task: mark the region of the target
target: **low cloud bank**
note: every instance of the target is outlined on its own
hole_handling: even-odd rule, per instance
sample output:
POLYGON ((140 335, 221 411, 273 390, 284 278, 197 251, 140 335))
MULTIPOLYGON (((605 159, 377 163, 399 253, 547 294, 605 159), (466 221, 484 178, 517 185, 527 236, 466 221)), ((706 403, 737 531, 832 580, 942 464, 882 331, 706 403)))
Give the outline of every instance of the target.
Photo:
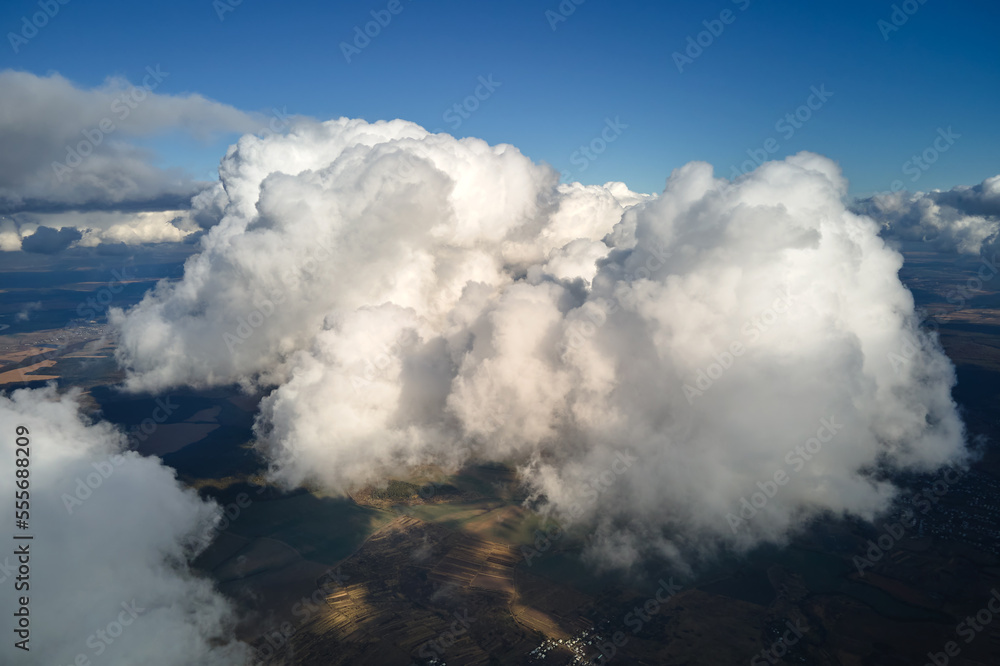
POLYGON ((883 233, 887 238, 910 241, 923 241, 939 251, 973 254, 995 251, 1000 230, 1000 174, 987 179, 975 186, 960 186, 950 190, 912 193, 903 191, 877 195, 858 202, 856 206, 857 211, 871 216, 883 225, 883 233))

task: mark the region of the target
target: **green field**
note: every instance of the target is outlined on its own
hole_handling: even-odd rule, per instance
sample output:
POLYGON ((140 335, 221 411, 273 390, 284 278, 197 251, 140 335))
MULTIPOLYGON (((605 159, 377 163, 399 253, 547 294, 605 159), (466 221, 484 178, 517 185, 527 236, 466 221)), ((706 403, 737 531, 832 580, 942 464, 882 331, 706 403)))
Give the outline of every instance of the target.
POLYGON ((332 565, 349 556, 364 540, 394 517, 393 513, 357 505, 349 499, 319 497, 311 493, 301 493, 275 499, 255 500, 251 494, 252 503, 241 511, 239 517, 230 523, 229 532, 246 537, 266 537, 283 541, 298 551, 303 557, 332 565))

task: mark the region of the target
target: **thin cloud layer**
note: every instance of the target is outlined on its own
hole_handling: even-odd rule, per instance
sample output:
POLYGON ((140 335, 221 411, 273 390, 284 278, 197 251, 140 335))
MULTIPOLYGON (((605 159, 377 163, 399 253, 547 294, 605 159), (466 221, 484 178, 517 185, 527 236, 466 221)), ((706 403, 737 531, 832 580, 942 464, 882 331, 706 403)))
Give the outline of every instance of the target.
POLYGON ((513 147, 431 133, 403 120, 375 124, 343 119, 297 126, 286 136, 242 138, 221 164, 221 185, 202 203, 224 213, 177 284, 161 284, 130 312, 111 312, 120 336, 119 357, 133 389, 156 390, 179 384, 271 386, 257 424, 259 446, 272 462, 271 475, 285 484, 319 483, 337 492, 427 463, 455 467, 473 459, 515 463, 538 504, 561 519, 596 531, 588 550, 601 564, 625 566, 651 553, 679 559, 717 543, 741 547, 784 538, 811 518, 827 512, 872 517, 888 506, 896 491, 883 472, 902 469, 925 470, 965 459, 964 430, 950 396, 955 371, 935 341, 919 331, 911 296, 896 276, 903 259, 880 239, 877 224, 844 208, 847 184, 833 161, 808 153, 765 164, 732 185, 714 178, 710 165, 695 162, 673 172, 660 196, 636 195, 622 185, 560 185, 553 170, 533 163, 513 147), (765 506, 743 507, 762 482, 769 491, 765 506))
POLYGON ((55 253, 70 247, 93 247, 103 244, 123 244, 129 246, 157 243, 183 242, 202 229, 194 220, 190 209, 141 212, 98 211, 51 213, 18 213, 0 222, 0 251, 17 251, 55 253))
POLYGON ((872 217, 883 224, 885 237, 901 240, 927 242, 938 250, 970 254, 978 254, 995 246, 1000 234, 1000 175, 989 178, 976 186, 960 186, 950 190, 912 193, 903 191, 878 195, 858 202, 857 210, 872 217))
MULTIPOLYGON (((157 167, 155 154, 134 141, 173 130, 203 139, 217 132, 253 132, 265 126, 261 118, 196 95, 177 96, 155 92, 171 73, 152 65, 135 86, 123 78, 109 78, 103 85, 92 89, 81 89, 56 73, 44 77, 12 70, 0 71, 0 167, 0 213, 11 218, 0 232, 0 250, 18 249, 9 226, 21 237, 29 236, 39 226, 100 230, 112 226, 99 218, 117 218, 118 228, 109 231, 107 242, 157 242, 181 240, 191 230, 152 223, 141 215, 188 210, 192 199, 208 186, 179 169, 157 167), (88 227, 79 224, 81 216, 95 218, 88 227)), ((83 244, 94 244, 96 237, 93 233, 83 244)))
MULTIPOLYGON (((90 423, 78 413, 77 392, 60 397, 52 386, 37 390, 20 390, 0 397, 0 428, 11 437, 10 457, 15 456, 14 435, 22 436, 29 467, 13 466, 0 479, 0 492, 13 499, 17 490, 15 470, 28 469, 28 529, 15 529, 13 510, 4 513, 3 526, 6 534, 31 535, 33 540, 13 541, 11 547, 27 547, 30 572, 26 587, 15 588, 15 576, 10 572, 0 584, 13 602, 23 595, 29 599, 30 652, 15 648, 17 621, 13 611, 5 613, 5 640, 0 648, 4 663, 60 664, 85 663, 129 666, 142 663, 185 666, 204 663, 246 664, 247 647, 231 639, 235 616, 227 601, 214 590, 211 582, 191 574, 187 563, 208 544, 220 513, 216 505, 202 501, 194 491, 181 488, 173 471, 156 459, 125 451, 125 437, 106 423, 90 423)), ((0 560, 6 570, 19 559, 8 552, 0 560)))

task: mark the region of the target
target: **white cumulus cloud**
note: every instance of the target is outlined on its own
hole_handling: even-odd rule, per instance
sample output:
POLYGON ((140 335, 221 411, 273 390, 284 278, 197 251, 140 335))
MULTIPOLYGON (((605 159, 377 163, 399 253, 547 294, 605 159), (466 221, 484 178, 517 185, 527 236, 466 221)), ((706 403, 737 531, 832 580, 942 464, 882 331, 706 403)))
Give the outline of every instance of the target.
POLYGON ((880 194, 858 202, 857 210, 871 216, 882 224, 886 238, 910 241, 925 241, 940 251, 978 254, 995 245, 1000 235, 1000 175, 989 178, 975 186, 961 186, 945 191, 938 190, 912 193, 904 191, 880 194))
POLYGON ((182 489, 173 471, 158 460, 125 451, 123 435, 106 423, 91 423, 78 413, 77 392, 60 397, 52 387, 0 395, 0 428, 11 443, 7 453, 14 460, 16 443, 25 444, 22 459, 31 461, 28 466, 8 464, 0 480, 0 491, 13 502, 17 491, 27 503, 28 530, 15 529, 13 510, 4 512, 4 534, 31 535, 31 540, 11 540, 0 559, 4 572, 0 587, 11 604, 26 596, 30 623, 29 652, 15 648, 19 604, 4 613, 5 639, 0 650, 3 663, 46 664, 83 663, 78 655, 94 664, 129 665, 244 664, 248 649, 232 639, 233 610, 208 580, 192 575, 187 563, 208 544, 219 515, 218 506, 202 501, 193 490, 182 489), (17 580, 20 556, 31 570, 22 581, 17 580), (28 555, 14 556, 14 547, 27 547, 28 555), (14 472, 27 469, 22 480, 14 472))
POLYGON ((902 469, 927 470, 965 458, 964 429, 950 396, 955 371, 935 341, 919 331, 911 296, 896 276, 903 258, 880 239, 876 223, 845 208, 846 181, 833 161, 807 152, 764 166, 727 187, 701 162, 674 171, 657 197, 634 194, 623 185, 561 185, 552 169, 533 163, 513 147, 431 133, 404 121, 373 123, 343 119, 298 125, 286 136, 242 138, 221 163, 219 187, 200 204, 222 214, 178 283, 162 284, 130 312, 112 311, 120 336, 119 357, 133 389, 236 383, 271 387, 256 425, 261 449, 272 459, 272 477, 291 485, 314 481, 338 491, 427 463, 454 467, 474 458, 510 461, 546 509, 597 531, 589 552, 604 563, 624 565, 645 554, 680 555, 719 542, 739 546, 783 538, 814 516, 829 512, 871 517, 887 507, 895 492, 883 472, 902 469), (781 470, 786 479, 768 505, 733 529, 741 501, 781 470))

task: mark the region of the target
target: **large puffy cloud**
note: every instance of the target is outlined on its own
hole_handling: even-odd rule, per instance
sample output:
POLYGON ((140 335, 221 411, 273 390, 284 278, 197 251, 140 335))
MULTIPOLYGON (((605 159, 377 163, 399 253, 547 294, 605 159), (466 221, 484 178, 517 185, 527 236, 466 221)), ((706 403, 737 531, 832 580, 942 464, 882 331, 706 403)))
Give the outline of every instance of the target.
POLYGON ((673 556, 719 541, 738 546, 781 539, 811 518, 829 511, 871 517, 889 505, 895 492, 884 472, 928 469, 964 458, 964 431, 950 396, 954 370, 934 340, 920 333, 911 295, 896 276, 903 259, 880 239, 876 223, 845 209, 846 182, 832 161, 807 153, 765 165, 731 185, 713 177, 711 166, 696 162, 674 172, 659 197, 636 195, 622 185, 560 185, 551 169, 534 164, 510 146, 432 134, 403 121, 373 124, 345 119, 298 127, 286 137, 243 138, 222 161, 220 186, 203 204, 224 213, 177 284, 162 284, 129 313, 112 313, 120 334, 119 358, 134 389, 229 383, 276 386, 262 404, 257 433, 277 479, 291 485, 314 481, 338 491, 427 463, 454 467, 474 458, 511 461, 546 509, 597 531, 590 550, 605 563, 626 565, 647 552, 673 556), (765 508, 739 522, 741 501, 781 470, 786 481, 765 508))
POLYGON ((15 648, 15 609, 4 612, 5 639, 0 650, 4 663, 57 664, 83 663, 78 654, 94 663, 128 665, 244 664, 247 647, 232 640, 233 610, 208 581, 191 574, 187 562, 207 545, 219 513, 218 507, 201 501, 194 491, 182 489, 173 472, 156 459, 124 451, 124 436, 106 423, 91 424, 79 414, 76 393, 61 397, 51 388, 19 391, 0 397, 0 426, 11 445, 6 453, 14 460, 16 435, 26 436, 30 467, 5 465, 0 491, 13 502, 17 490, 15 471, 27 469, 28 530, 15 529, 13 509, 3 513, 4 534, 31 535, 33 540, 11 541, 2 560, 5 574, 0 584, 11 603, 24 595, 30 610, 30 652, 15 648), (30 573, 26 581, 16 581, 18 559, 10 552, 19 545, 28 545, 30 573))
MULTIPOLYGON (((261 374, 281 380, 294 351, 308 349, 330 315, 388 302, 414 310, 442 326, 469 282, 498 286, 508 282, 512 273, 549 260, 550 254, 578 238, 569 220, 586 228, 588 242, 610 231, 623 210, 607 187, 556 186, 557 177, 548 167, 536 166, 511 146, 491 147, 475 138, 459 141, 401 121, 375 124, 345 120, 322 124, 303 124, 288 136, 268 139, 246 136, 229 153, 220 170, 228 197, 225 217, 204 239, 204 251, 186 264, 186 280, 175 289, 164 284, 123 320, 121 359, 133 369, 130 385, 154 388, 180 383, 209 384, 251 379, 261 374), (598 202, 582 215, 561 213, 563 202, 572 209, 581 195, 598 202)), ((591 277, 596 269, 593 263, 583 268, 591 277)))
POLYGON ((995 245, 1000 235, 1000 175, 987 179, 975 186, 961 186, 945 191, 938 190, 912 193, 904 191, 880 194, 858 202, 857 209, 883 223, 885 237, 902 240, 927 242, 942 251, 976 254, 995 245))

